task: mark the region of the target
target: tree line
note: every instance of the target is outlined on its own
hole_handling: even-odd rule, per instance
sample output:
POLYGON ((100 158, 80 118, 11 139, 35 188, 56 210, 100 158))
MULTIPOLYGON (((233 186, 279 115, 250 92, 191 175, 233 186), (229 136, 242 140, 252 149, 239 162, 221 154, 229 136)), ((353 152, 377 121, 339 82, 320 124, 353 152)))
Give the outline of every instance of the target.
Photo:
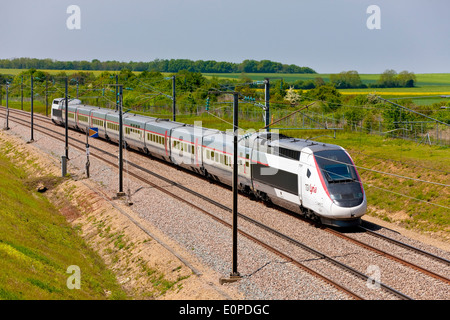
MULTIPOLYGON (((337 89, 347 89, 370 88, 385 88, 414 87, 416 83, 416 77, 414 73, 405 70, 397 74, 395 70, 389 69, 384 71, 376 82, 370 83, 363 83, 360 76, 357 71, 352 70, 350 71, 344 71, 337 74, 330 74, 329 84, 330 84, 337 89)), ((319 76, 314 79, 306 80, 297 80, 291 83, 291 86, 295 89, 313 89, 325 85, 326 81, 321 77, 319 76)))
POLYGON ((245 60, 241 63, 223 62, 219 62, 212 60, 199 60, 195 61, 187 59, 158 59, 148 62, 137 62, 101 61, 97 59, 90 61, 59 61, 51 59, 21 58, 14 58, 12 59, 0 59, 0 68, 15 69, 40 69, 63 70, 78 70, 89 71, 93 70, 106 71, 119 71, 125 69, 132 71, 147 71, 168 72, 175 73, 181 70, 186 70, 191 72, 212 73, 239 73, 243 72, 250 73, 317 73, 309 67, 301 67, 293 64, 289 65, 267 60, 255 61, 257 60, 245 60))
POLYGON ((414 87, 416 81, 416 77, 413 72, 403 71, 397 74, 396 70, 386 69, 380 76, 376 83, 363 84, 361 80, 359 75, 357 71, 344 71, 338 74, 334 74, 330 75, 330 81, 337 89, 356 88, 385 88, 408 87, 414 87))

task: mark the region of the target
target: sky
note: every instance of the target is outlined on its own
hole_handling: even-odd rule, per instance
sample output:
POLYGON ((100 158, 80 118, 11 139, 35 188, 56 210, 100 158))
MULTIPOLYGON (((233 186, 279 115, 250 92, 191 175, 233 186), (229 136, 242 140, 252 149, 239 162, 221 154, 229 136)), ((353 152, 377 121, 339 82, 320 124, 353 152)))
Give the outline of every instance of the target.
POLYGON ((405 70, 416 73, 450 73, 450 0, 232 0, 48 0, 0 0, 0 59, 23 57, 60 60, 83 60, 152 61, 156 59, 181 59, 226 61, 239 63, 246 59, 262 60, 266 59, 287 64, 310 67, 320 73, 338 73, 342 71, 356 70, 360 73, 381 73, 387 69, 393 69, 398 72, 405 70), (70 5, 78 6, 80 14, 67 10, 70 5), (378 11, 367 11, 372 4, 378 7, 378 11), (79 29, 73 27, 79 22, 79 29))

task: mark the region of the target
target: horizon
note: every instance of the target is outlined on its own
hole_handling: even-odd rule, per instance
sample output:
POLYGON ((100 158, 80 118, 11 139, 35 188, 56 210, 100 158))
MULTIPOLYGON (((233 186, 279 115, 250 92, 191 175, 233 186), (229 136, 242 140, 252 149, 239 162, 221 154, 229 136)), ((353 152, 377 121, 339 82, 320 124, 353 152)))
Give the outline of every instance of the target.
MULTIPOLYGON (((59 60, 51 58, 47 58, 19 57, 13 57, 11 58, 0 58, 1 60, 28 59, 46 60, 48 59, 54 62, 60 62, 64 63, 69 62, 83 62, 85 61, 91 63, 97 60, 101 63, 111 62, 126 63, 150 63, 159 60, 188 60, 193 62, 202 61, 215 61, 219 63, 229 63, 240 64, 244 61, 238 62, 207 60, 194 60, 181 58, 177 59, 157 59, 149 61, 136 61, 128 60, 130 61, 108 60, 100 60, 95 58, 91 60, 59 60)), ((391 69, 387 68, 379 73, 362 73, 357 70, 344 70, 337 72, 323 72, 309 73, 291 72, 293 73, 285 72, 199 72, 203 74, 274 74, 297 75, 328 75, 351 71, 355 71, 360 75, 379 75, 386 71, 391 69)), ((126 67, 116 70, 94 69, 68 69, 46 68, 16 68, 0 67, 0 70, 28 70, 33 69, 45 71, 47 70, 52 71, 70 71, 85 72, 100 71, 115 72, 127 69, 126 67)), ((413 70, 393 70, 398 73, 405 71, 411 72, 417 75, 432 74, 450 74, 450 72, 423 72, 417 73, 413 70)), ((172 72, 153 70, 129 70, 133 72, 154 71, 165 73, 175 73, 179 71, 172 72)), ((266 59, 262 59, 260 60, 254 60, 258 62, 266 60, 276 63, 280 63, 286 66, 286 63, 279 61, 274 61, 266 59)), ((310 67, 308 66, 297 66, 300 67, 310 67)), ((186 69, 181 69, 178 71, 185 70, 186 69)), ((252 58, 247 60, 253 60, 252 58)))

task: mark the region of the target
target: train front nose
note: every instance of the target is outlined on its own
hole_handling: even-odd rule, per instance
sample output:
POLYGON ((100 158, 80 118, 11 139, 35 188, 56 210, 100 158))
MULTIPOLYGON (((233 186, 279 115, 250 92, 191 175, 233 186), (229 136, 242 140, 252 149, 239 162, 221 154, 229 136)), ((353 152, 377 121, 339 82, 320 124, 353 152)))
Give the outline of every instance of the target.
POLYGON ((333 201, 330 205, 329 215, 325 216, 321 216, 321 222, 324 224, 344 228, 351 228, 359 226, 361 222, 361 217, 365 214, 367 207, 367 203, 365 197, 364 200, 358 205, 354 207, 344 207, 340 206, 333 201))
POLYGON ((330 212, 330 216, 334 219, 352 219, 359 218, 364 215, 367 209, 367 202, 365 196, 362 201, 359 201, 359 204, 355 206, 346 205, 342 202, 335 200, 331 203, 330 212))

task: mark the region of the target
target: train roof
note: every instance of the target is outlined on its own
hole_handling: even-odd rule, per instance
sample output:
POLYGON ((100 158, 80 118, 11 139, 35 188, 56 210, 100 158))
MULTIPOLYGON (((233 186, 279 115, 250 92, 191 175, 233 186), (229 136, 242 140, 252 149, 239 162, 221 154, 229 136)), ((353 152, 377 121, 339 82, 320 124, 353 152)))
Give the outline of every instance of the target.
MULTIPOLYGON (((328 144, 311 140, 306 139, 288 138, 283 138, 275 142, 276 145, 277 143, 279 147, 283 147, 289 149, 301 151, 305 148, 309 148, 313 152, 325 150, 330 150, 343 149, 340 146, 332 144, 328 144)), ((274 145, 273 141, 270 145, 274 145)))
MULTIPOLYGON (((81 104, 81 100, 73 98, 69 99, 68 98, 68 102, 69 106, 74 105, 79 105, 81 104)), ((65 104, 65 98, 56 98, 52 100, 54 101, 58 101, 58 103, 62 103, 63 107, 65 104)))
POLYGON ((252 135, 254 139, 260 139, 269 141, 269 145, 273 147, 280 147, 292 150, 302 151, 305 148, 309 148, 313 152, 325 150, 331 150, 342 149, 342 147, 337 145, 324 143, 308 139, 302 139, 289 137, 282 134, 267 132, 262 133, 258 132, 252 135))
POLYGON ((132 113, 125 113, 127 114, 123 114, 123 116, 124 122, 128 123, 132 123, 141 124, 143 125, 148 122, 157 120, 156 118, 145 116, 140 115, 132 113))

